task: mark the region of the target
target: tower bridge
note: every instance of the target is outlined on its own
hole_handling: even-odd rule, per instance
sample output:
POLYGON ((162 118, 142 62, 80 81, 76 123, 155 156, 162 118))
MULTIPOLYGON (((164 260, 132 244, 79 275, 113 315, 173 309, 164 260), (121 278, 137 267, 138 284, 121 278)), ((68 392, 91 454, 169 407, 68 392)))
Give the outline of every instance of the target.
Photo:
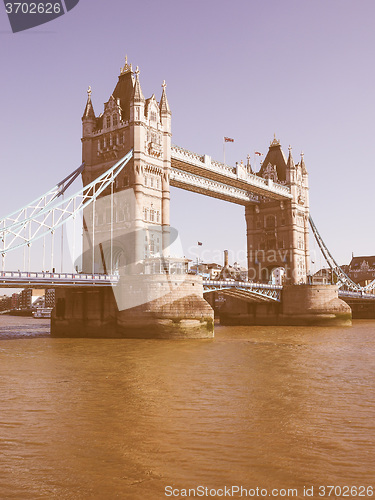
MULTIPOLYGON (((126 60, 114 89, 100 114, 95 114, 90 87, 82 119, 82 165, 45 195, 0 221, 0 238, 2 258, 1 286, 55 286, 58 304, 52 321, 52 333, 58 335, 111 336, 115 331, 118 336, 149 336, 187 337, 208 337, 213 335, 213 312, 202 296, 218 290, 226 294, 231 311, 226 310, 226 320, 236 314, 243 321, 274 318, 290 321, 294 318, 309 322, 315 319, 348 320, 351 311, 338 297, 336 289, 342 286, 360 293, 360 287, 348 280, 329 252, 311 220, 309 211, 308 174, 303 154, 298 163, 294 161, 290 146, 288 157, 284 155, 279 141, 274 137, 259 172, 253 172, 251 165, 240 163, 233 167, 216 161, 206 154, 200 155, 171 144, 171 114, 164 81, 159 102, 154 95, 146 99, 142 92, 139 69, 133 70, 126 60), (172 255, 171 245, 177 236, 170 226, 170 186, 191 191, 244 206, 247 236, 249 283, 203 282, 201 277, 186 274, 188 260, 172 255), (35 241, 48 237, 52 239, 51 270, 53 266, 53 240, 56 229, 69 221, 76 221, 78 212, 82 214, 83 225, 81 270, 68 273, 37 273, 28 257, 28 271, 11 272, 6 270, 6 256, 13 251, 24 247, 29 254, 35 241), (309 265, 309 220, 323 253, 338 279, 338 287, 312 287, 308 285, 309 265), (278 287, 265 284, 276 267, 284 269, 285 287, 278 287), (67 189, 80 174, 84 185, 75 195, 65 198, 67 189)), ((45 250, 43 245, 43 270, 45 250)))

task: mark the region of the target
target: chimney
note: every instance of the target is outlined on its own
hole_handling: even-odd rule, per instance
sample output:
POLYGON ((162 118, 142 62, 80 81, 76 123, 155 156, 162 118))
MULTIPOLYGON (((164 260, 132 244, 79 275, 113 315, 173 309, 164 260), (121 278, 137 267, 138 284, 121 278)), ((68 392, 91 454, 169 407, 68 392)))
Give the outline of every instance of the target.
POLYGON ((224 268, 228 268, 229 266, 228 250, 224 250, 224 268))

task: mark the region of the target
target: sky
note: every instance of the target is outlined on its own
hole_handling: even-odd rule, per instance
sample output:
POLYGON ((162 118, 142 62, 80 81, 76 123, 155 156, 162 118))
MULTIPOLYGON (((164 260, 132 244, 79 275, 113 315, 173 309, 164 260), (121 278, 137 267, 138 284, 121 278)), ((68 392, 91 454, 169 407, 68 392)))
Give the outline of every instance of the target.
MULTIPOLYGON (((4 8, 0 4, 1 132, 0 164, 1 174, 0 216, 4 216, 45 192, 81 164, 81 120, 90 84, 95 112, 99 114, 114 88, 126 54, 133 67, 139 66, 142 89, 146 98, 154 94, 160 99, 162 81, 166 79, 168 100, 172 111, 172 143, 223 161, 223 136, 235 138, 226 148, 226 162, 233 165, 250 154, 254 168, 254 151, 266 153, 275 133, 286 155, 290 144, 296 163, 302 150, 309 174, 311 215, 333 255, 340 264, 348 263, 352 255, 375 255, 373 220, 374 159, 373 155, 374 130, 375 32, 373 25, 375 6, 374 0, 323 0, 215 0, 167 0, 130 2, 125 0, 81 0, 74 9, 54 21, 26 31, 12 34, 4 8)), ((178 189, 171 188, 171 224, 178 229, 186 257, 220 261, 223 249, 230 249, 230 259, 244 262, 246 253, 244 207, 178 189), (198 249, 197 240, 204 244, 198 249)))

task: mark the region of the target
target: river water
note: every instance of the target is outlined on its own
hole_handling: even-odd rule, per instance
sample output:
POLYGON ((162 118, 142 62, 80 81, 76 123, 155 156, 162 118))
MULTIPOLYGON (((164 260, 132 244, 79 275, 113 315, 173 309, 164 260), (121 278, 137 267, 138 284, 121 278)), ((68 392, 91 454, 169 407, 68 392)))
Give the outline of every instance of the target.
MULTIPOLYGON (((169 341, 163 340, 135 340, 51 339, 47 320, 0 316, 0 499, 34 500, 39 499, 104 499, 154 500, 165 498, 166 487, 174 487, 176 499, 188 488, 207 487, 220 494, 221 488, 237 485, 247 489, 260 488, 270 496, 273 489, 282 489, 274 498, 285 498, 283 489, 297 489, 298 498, 303 498, 303 488, 314 486, 312 498, 355 498, 355 493, 343 496, 318 489, 322 485, 375 486, 375 321, 357 321, 352 328, 246 327, 216 327, 214 340, 169 341)), ((361 497, 371 498, 370 490, 361 497)))

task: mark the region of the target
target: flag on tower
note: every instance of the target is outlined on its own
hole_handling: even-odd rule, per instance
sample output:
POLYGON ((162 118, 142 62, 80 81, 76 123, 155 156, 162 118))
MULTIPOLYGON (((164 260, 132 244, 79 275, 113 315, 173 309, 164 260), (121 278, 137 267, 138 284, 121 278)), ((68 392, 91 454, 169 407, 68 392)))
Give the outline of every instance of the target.
POLYGON ((198 246, 202 246, 204 244, 202 242, 198 241, 198 246))
POLYGON ((263 156, 263 154, 259 152, 255 152, 255 155, 263 156))
POLYGON ((234 139, 232 139, 234 138, 224 137, 224 142, 234 142, 234 139))

